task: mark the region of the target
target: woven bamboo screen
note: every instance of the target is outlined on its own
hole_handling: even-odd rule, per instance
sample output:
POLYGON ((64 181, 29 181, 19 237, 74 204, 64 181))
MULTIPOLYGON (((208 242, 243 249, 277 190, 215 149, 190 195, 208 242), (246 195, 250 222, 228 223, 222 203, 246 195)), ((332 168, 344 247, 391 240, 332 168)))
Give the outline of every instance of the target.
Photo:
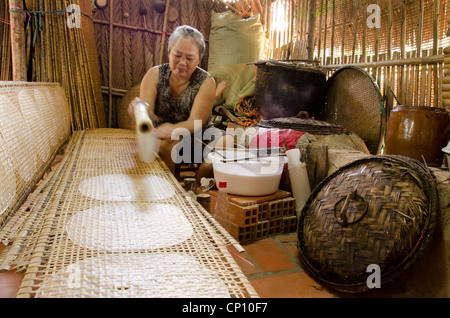
POLYGON ((34 82, 32 86, 25 82, 0 81, 0 176, 0 229, 34 189, 36 184, 52 166, 54 159, 61 146, 67 139, 70 134, 70 109, 60 85, 56 83, 46 84, 34 82))
POLYGON ((393 91, 401 104, 445 107, 441 89, 444 76, 444 60, 443 49, 450 44, 446 34, 448 26, 447 19, 449 7, 449 0, 380 0, 376 1, 360 0, 351 1, 347 0, 276 0, 271 5, 270 16, 271 25, 267 24, 269 36, 269 46, 272 50, 270 58, 279 59, 315 59, 332 72, 343 65, 356 64, 368 71, 375 79, 386 98, 387 112, 398 102, 394 99, 393 91), (374 17, 379 18, 380 26, 374 26, 374 17))
MULTIPOLYGON (((386 107, 388 112, 396 103, 392 90, 402 104, 434 106, 446 106, 450 101, 446 102, 441 89, 444 83, 443 49, 448 45, 449 40, 446 35, 449 0, 354 0, 164 0, 109 0, 104 8, 95 7, 95 2, 86 0, 70 1, 59 0, 53 1, 31 0, 25 1, 28 10, 65 10, 70 3, 80 4, 85 15, 81 16, 84 24, 80 30, 64 27, 68 15, 54 14, 33 15, 28 36, 29 43, 38 34, 34 56, 33 80, 60 82, 66 91, 73 108, 74 121, 78 127, 89 127, 92 122, 98 122, 100 126, 117 127, 116 110, 128 90, 139 83, 145 73, 150 67, 167 61, 167 39, 176 26, 184 24, 192 25, 204 33, 208 45, 211 12, 231 11, 241 16, 246 13, 259 14, 266 33, 265 54, 261 59, 315 59, 332 72, 344 64, 356 64, 367 70, 376 80, 386 99, 386 107), (368 5, 376 5, 380 10, 380 27, 370 28, 367 21, 374 12, 368 5), (83 97, 88 101, 94 98, 95 102, 83 109, 83 97), (155 3, 162 3, 164 10, 155 10, 155 3)), ((1 15, 0 32, 3 36, 3 44, 0 50, 2 62, 0 79, 10 80, 11 70, 8 43, 9 30, 7 5, 3 1, 0 5, 1 15)), ((207 53, 200 65, 206 68, 209 59, 207 53)))

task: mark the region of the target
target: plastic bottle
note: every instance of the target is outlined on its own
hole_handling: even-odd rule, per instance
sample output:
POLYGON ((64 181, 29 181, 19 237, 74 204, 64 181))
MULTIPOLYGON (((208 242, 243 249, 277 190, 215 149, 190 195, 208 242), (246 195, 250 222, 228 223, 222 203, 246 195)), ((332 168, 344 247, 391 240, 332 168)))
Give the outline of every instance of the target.
POLYGON ((221 225, 227 230, 228 228, 227 224, 229 224, 228 215, 229 213, 228 208, 229 210, 228 199, 227 186, 227 182, 223 181, 220 181, 218 185, 218 189, 215 206, 215 212, 214 216, 221 225))
POLYGON ((299 218, 301 212, 307 201, 311 192, 306 165, 306 163, 300 161, 300 150, 296 148, 295 149, 287 150, 286 154, 288 158, 288 169, 292 190, 293 195, 295 199, 296 209, 296 213, 299 218))

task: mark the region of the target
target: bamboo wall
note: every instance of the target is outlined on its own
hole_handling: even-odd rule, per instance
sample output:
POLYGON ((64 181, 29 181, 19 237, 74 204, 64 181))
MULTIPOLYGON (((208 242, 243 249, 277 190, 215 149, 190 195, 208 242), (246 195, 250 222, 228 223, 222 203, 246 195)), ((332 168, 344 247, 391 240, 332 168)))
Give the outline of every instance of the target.
MULTIPOLYGON (((343 65, 356 64, 367 70, 377 82, 386 100, 387 111, 397 104, 392 91, 402 104, 450 107, 450 62, 450 58, 444 58, 445 48, 449 45, 447 18, 450 0, 238 0, 234 1, 214 0, 108 0, 105 8, 95 7, 95 1, 85 0, 72 1, 64 0, 45 1, 39 0, 25 0, 29 10, 46 10, 65 9, 69 3, 81 3, 83 11, 93 18, 83 17, 84 26, 81 30, 63 28, 68 15, 33 15, 30 21, 24 21, 23 28, 29 23, 27 42, 32 44, 36 36, 36 51, 27 52, 27 58, 32 57, 32 69, 29 73, 29 80, 60 81, 70 96, 76 121, 80 127, 91 126, 90 122, 98 121, 94 116, 100 116, 98 106, 94 104, 84 109, 82 92, 97 98, 97 88, 82 86, 79 81, 99 86, 101 103, 104 109, 106 126, 117 127, 116 111, 127 91, 139 83, 145 73, 150 67, 167 61, 167 39, 176 26, 184 24, 192 25, 202 31, 208 43, 211 19, 211 12, 231 11, 242 16, 248 13, 260 15, 266 34, 264 55, 261 59, 312 59, 320 61, 321 66, 329 69, 330 73, 343 65), (370 14, 367 10, 369 3, 380 6, 381 28, 369 28, 366 21, 370 14), (93 38, 98 65, 97 74, 93 74, 94 80, 88 78, 90 74, 81 72, 81 67, 91 66, 88 72, 95 70, 88 36, 93 38), (158 13, 154 7, 155 2, 162 2, 169 9, 158 13), (65 55, 64 63, 57 63, 61 55, 65 55), (85 27, 93 27, 93 35, 85 27), (60 27, 59 32, 53 32, 56 27, 60 27)), ((0 55, 2 60, 0 79, 11 80, 11 65, 8 16, 8 7, 3 0, 0 5, 0 33, 3 39, 0 55)), ((208 53, 200 64, 205 68, 208 64, 208 53)))
MULTIPOLYGON (((225 4, 218 2, 194 0, 189 1, 181 0, 169 0, 165 1, 166 10, 163 5, 164 12, 158 12, 153 5, 158 1, 146 0, 109 0, 107 6, 103 8, 97 8, 94 12, 95 35, 96 39, 98 56, 100 65, 102 86, 106 115, 108 119, 108 126, 112 127, 117 126, 116 113, 124 95, 128 90, 139 83, 147 70, 154 66, 168 61, 167 52, 167 44, 168 38, 175 28, 180 25, 188 24, 200 30, 208 41, 211 15, 211 11, 222 12, 225 8, 225 4)), ((200 66, 206 68, 208 64, 208 56, 207 51, 200 66)))
POLYGON ((259 0, 243 0, 229 5, 222 0, 168 0, 164 1, 148 0, 109 0, 108 5, 102 8, 98 7, 93 11, 97 49, 101 72, 102 89, 108 126, 117 127, 117 114, 123 97, 129 89, 138 84, 148 69, 162 63, 168 62, 167 51, 167 39, 177 26, 188 24, 196 28, 205 35, 207 49, 200 66, 207 69, 208 61, 208 43, 211 24, 211 12, 218 12, 231 11, 240 15, 249 10, 255 14, 264 12, 259 0), (154 8, 157 2, 162 2, 165 12, 159 12, 154 8))
POLYGON ((274 44, 282 35, 269 29, 271 45, 275 48, 271 57, 276 59, 295 58, 312 59, 320 61, 320 65, 332 72, 338 68, 348 64, 358 65, 368 71, 378 84, 385 99, 387 112, 399 103, 406 105, 419 105, 439 107, 450 106, 444 83, 444 48, 450 44, 447 37, 449 1, 445 0, 369 0, 284 0, 276 0, 272 5, 280 4, 285 8, 286 14, 292 21, 284 22, 295 30, 290 32, 291 40, 282 47, 274 44), (369 9, 368 5, 377 5, 380 10, 380 27, 372 27, 374 10, 369 9), (394 97, 394 93, 398 101, 394 97))
MULTIPOLYGON (((265 54, 261 59, 293 60, 312 59, 320 61, 320 65, 328 69, 330 74, 338 68, 348 64, 358 65, 373 76, 386 100, 387 113, 397 104, 434 106, 439 107, 446 106, 444 87, 444 49, 448 42, 446 36, 448 7, 450 0, 353 0, 241 0, 231 1, 171 0, 165 2, 170 10, 160 13, 153 10, 153 0, 140 0, 137 5, 131 5, 132 0, 120 1, 109 1, 113 6, 111 17, 109 6, 94 12, 94 18, 97 48, 101 69, 104 98, 111 125, 116 125, 114 112, 126 91, 138 83, 147 69, 167 60, 167 40, 163 43, 177 25, 190 24, 203 32, 208 41, 211 12, 231 11, 242 16, 246 12, 259 13, 266 32, 265 54), (367 12, 368 4, 377 4, 380 9, 380 27, 368 28, 367 20, 372 12, 367 12), (111 31, 113 43, 109 45, 111 31), (110 63, 115 67, 109 68, 110 63)), ((208 58, 207 53, 200 65, 206 68, 208 58)))

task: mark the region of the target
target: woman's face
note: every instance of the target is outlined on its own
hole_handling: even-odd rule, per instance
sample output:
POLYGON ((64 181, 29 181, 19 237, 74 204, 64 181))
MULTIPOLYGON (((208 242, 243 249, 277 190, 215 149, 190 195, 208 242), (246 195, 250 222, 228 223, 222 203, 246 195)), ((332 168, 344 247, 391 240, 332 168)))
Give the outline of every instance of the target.
POLYGON ((169 62, 170 68, 173 74, 180 77, 184 78, 189 79, 192 74, 195 70, 199 63, 199 51, 197 45, 190 39, 181 38, 179 41, 174 44, 169 54, 169 62))

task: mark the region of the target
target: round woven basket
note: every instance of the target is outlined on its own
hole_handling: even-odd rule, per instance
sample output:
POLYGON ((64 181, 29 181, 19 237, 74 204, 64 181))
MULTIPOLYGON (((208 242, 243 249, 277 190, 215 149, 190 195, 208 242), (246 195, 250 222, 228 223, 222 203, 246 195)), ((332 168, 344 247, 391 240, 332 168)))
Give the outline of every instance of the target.
POLYGON ((384 100, 377 84, 373 78, 364 70, 355 66, 345 66, 335 71, 327 81, 326 86, 325 109, 319 118, 325 121, 341 125, 354 132, 362 139, 366 142, 367 147, 372 155, 378 154, 379 147, 383 128, 386 124, 386 113, 384 107, 384 100))
POLYGON ((354 293, 368 291, 369 265, 374 264, 380 266, 380 281, 384 284, 411 264, 429 243, 435 226, 435 217, 439 202, 435 181, 428 169, 416 160, 402 156, 385 156, 370 156, 350 163, 336 171, 321 182, 312 192, 299 217, 298 234, 298 243, 300 259, 306 271, 321 284, 342 292, 354 293))

